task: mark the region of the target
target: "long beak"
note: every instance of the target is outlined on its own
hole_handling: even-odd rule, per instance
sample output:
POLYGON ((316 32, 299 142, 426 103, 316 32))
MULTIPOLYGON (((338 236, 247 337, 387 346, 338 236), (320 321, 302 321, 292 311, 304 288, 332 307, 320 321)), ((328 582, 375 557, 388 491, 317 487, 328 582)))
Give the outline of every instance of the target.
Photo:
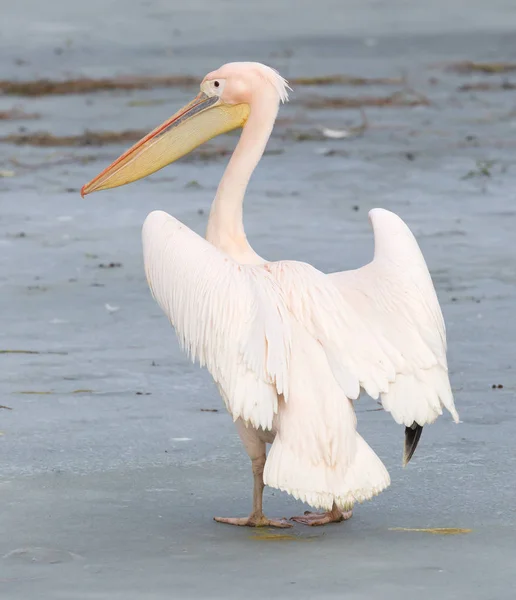
POLYGON ((195 99, 134 145, 97 176, 81 189, 81 196, 97 191, 118 187, 146 177, 187 154, 208 140, 245 124, 250 110, 247 104, 230 105, 221 103, 220 98, 200 92, 195 99))

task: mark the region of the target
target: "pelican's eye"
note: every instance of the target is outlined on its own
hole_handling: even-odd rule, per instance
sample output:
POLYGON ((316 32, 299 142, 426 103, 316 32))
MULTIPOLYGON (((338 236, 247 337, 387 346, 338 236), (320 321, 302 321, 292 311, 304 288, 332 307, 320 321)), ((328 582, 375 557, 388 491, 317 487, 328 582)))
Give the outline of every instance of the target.
POLYGON ((225 83, 225 79, 216 79, 208 82, 211 90, 211 93, 218 96, 221 96, 224 90, 225 83))

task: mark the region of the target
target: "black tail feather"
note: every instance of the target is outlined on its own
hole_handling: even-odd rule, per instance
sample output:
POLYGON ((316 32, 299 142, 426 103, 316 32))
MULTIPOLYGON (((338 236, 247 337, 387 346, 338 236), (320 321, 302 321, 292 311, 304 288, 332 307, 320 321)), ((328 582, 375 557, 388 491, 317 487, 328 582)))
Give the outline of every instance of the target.
POLYGON ((414 422, 411 427, 405 427, 405 440, 403 462, 403 466, 406 466, 412 457, 417 447, 422 433, 423 427, 418 424, 414 422))

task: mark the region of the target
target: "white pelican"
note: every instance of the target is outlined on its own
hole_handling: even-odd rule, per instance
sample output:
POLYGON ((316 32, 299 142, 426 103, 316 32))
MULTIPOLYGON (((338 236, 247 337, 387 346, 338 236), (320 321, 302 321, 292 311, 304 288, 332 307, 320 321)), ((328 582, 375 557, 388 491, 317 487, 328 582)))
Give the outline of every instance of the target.
POLYGON ((135 181, 161 169, 217 135, 242 127, 242 135, 225 171, 212 204, 205 240, 166 212, 154 211, 145 220, 142 233, 145 271, 152 294, 173 325, 182 348, 212 374, 252 463, 254 482, 253 509, 248 518, 214 518, 220 522, 237 525, 291 527, 287 520, 266 518, 261 508, 264 485, 285 491, 324 513, 308 513, 292 519, 310 526, 348 519, 354 503, 371 498, 387 487, 391 480, 382 462, 357 431, 353 404, 362 389, 405 427, 404 465, 411 459, 424 425, 434 422, 445 406, 458 423, 448 376, 444 321, 430 275, 415 238, 402 220, 388 210, 374 209, 369 214, 375 237, 374 260, 358 270, 325 274, 304 263, 292 261, 270 262, 254 253, 245 235, 242 214, 243 201, 248 182, 265 149, 281 103, 288 99, 288 84, 275 70, 258 63, 229 63, 205 76, 196 98, 127 151, 81 190, 82 195, 135 181), (273 445, 266 456, 266 444, 273 445))

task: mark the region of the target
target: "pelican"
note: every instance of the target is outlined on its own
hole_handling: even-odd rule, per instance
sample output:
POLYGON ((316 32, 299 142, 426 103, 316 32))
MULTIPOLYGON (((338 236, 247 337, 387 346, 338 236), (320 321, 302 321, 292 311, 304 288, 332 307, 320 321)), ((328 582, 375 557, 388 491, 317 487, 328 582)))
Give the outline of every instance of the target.
POLYGON ((325 274, 306 263, 291 261, 271 262, 257 254, 248 243, 243 224, 243 200, 251 175, 261 158, 272 131, 280 104, 288 100, 288 84, 273 68, 257 63, 228 63, 205 77, 196 98, 130 148, 81 190, 82 195, 127 184, 156 172, 215 136, 242 127, 242 133, 218 187, 209 216, 205 240, 165 211, 152 211, 145 220, 142 233, 145 274, 153 296, 172 324, 184 351, 212 374, 252 464, 254 487, 252 512, 245 518, 214 517, 216 521, 239 526, 291 527, 287 519, 269 519, 263 513, 262 498, 265 485, 282 490, 322 512, 309 512, 290 519, 308 525, 321 525, 350 518, 354 504, 374 497, 390 484, 390 477, 381 460, 358 433, 354 405, 362 390, 380 403, 405 430, 403 464, 408 463, 417 446, 424 425, 433 423, 445 408, 459 421, 448 376, 445 324, 432 280, 419 247, 407 225, 396 214, 380 208, 369 211, 375 242, 373 261, 356 270, 325 274))

